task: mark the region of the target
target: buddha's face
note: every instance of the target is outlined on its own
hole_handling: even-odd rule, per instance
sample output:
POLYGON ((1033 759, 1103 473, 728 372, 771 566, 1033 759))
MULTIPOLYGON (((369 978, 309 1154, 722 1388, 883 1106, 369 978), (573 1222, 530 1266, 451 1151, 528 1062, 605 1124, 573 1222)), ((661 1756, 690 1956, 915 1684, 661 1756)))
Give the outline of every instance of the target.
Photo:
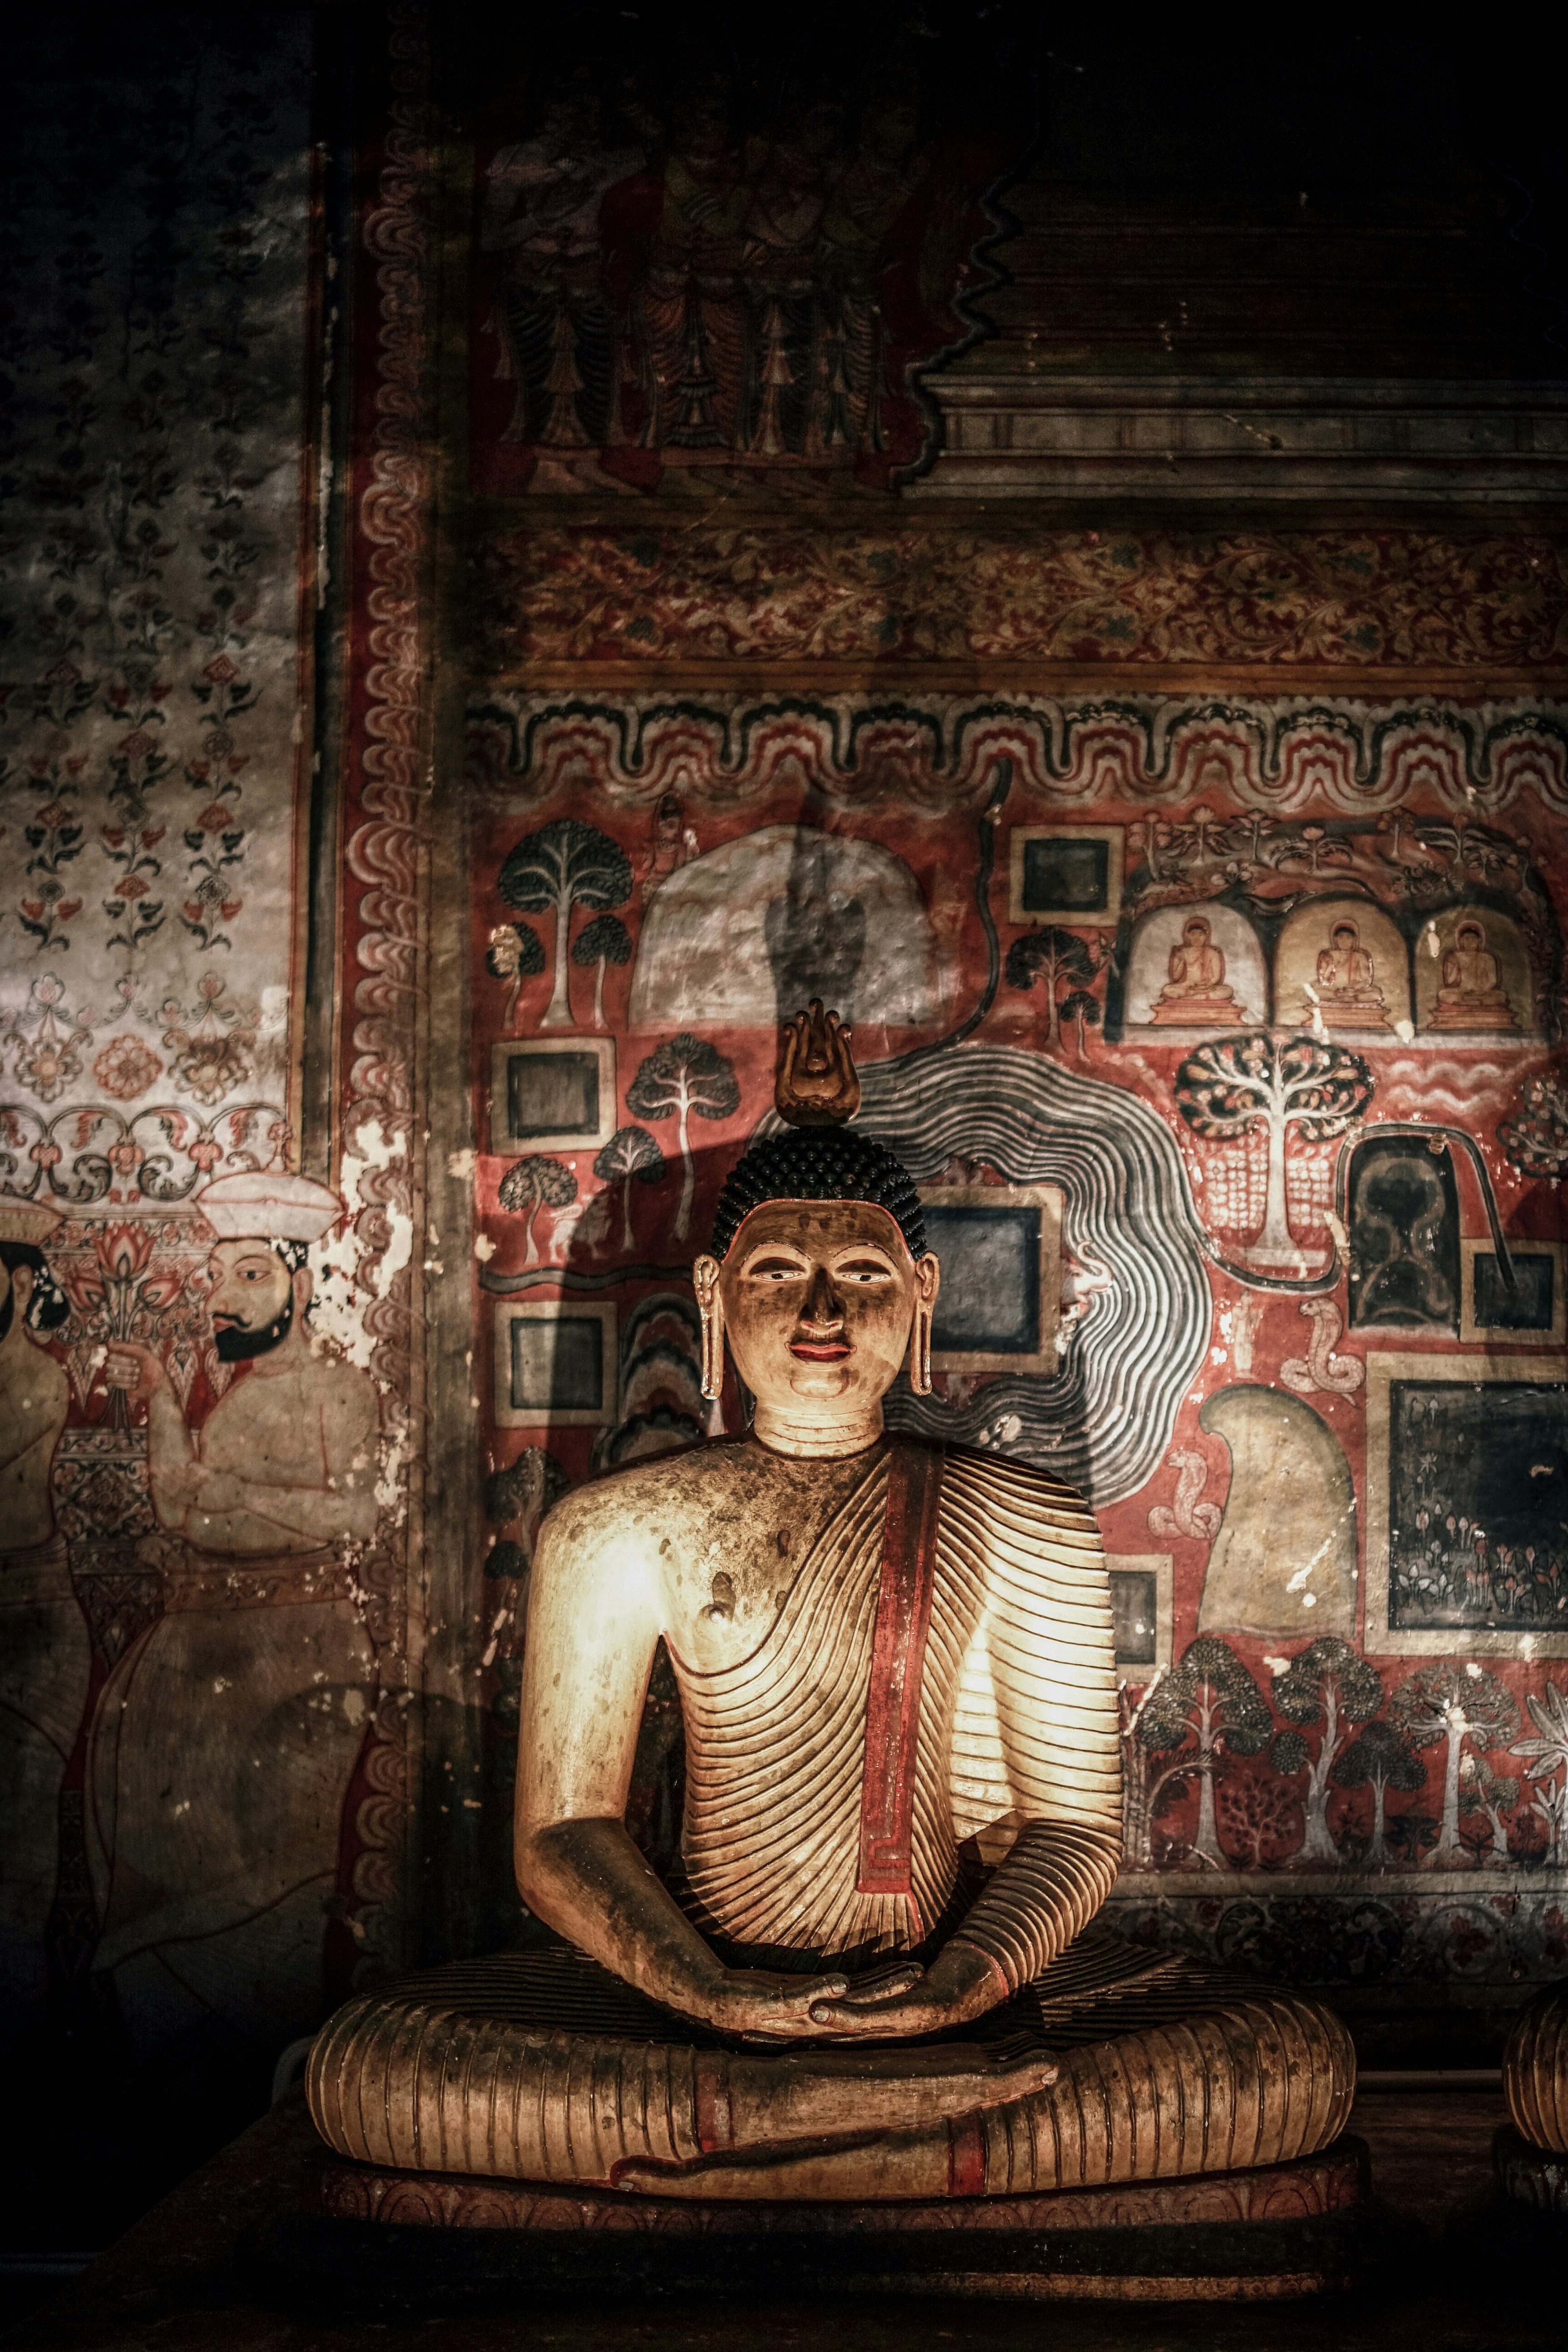
POLYGON ((934 1256, 912 1260, 898 1226, 887 1210, 862 1202, 773 1202, 756 1208, 742 1222, 720 1271, 719 1286, 726 1330, 740 1376, 762 1405, 854 1412, 870 1405, 889 1388, 906 1357, 917 1301, 935 1298, 939 1273, 934 1256))

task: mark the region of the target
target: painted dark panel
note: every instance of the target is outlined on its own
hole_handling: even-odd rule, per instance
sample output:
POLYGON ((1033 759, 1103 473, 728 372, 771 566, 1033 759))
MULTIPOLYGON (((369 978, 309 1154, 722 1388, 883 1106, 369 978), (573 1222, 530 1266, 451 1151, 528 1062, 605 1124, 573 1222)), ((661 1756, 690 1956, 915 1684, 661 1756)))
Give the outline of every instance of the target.
POLYGON ((1396 1137, 1385 1141, 1369 1139, 1354 1150, 1350 1172, 1350 1321, 1352 1329, 1423 1327, 1444 1332, 1456 1328, 1459 1297, 1459 1224, 1455 1182, 1448 1157, 1419 1138, 1396 1137))
POLYGON ((1561 1631, 1568 1610, 1568 1387, 1502 1382, 1468 1384, 1394 1381, 1390 1392, 1390 1623, 1405 1630, 1540 1625, 1561 1631))

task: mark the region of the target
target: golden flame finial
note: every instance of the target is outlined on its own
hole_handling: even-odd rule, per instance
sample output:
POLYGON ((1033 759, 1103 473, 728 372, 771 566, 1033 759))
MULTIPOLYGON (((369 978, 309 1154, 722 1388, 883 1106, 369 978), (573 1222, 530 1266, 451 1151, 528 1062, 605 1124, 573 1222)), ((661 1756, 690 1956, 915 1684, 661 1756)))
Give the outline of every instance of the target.
POLYGON ((825 1013, 821 999, 812 999, 807 1010, 797 1013, 783 1028, 783 1058, 775 1089, 775 1106, 781 1117, 793 1126, 841 1125, 853 1118, 860 1103, 860 1087, 849 1049, 851 1032, 835 1011, 825 1013))

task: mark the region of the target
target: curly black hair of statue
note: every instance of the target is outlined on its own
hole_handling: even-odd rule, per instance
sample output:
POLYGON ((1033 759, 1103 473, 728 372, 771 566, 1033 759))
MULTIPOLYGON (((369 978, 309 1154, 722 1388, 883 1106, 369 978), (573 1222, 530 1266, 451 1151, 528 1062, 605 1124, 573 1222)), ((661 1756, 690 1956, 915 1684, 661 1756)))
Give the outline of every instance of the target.
POLYGON ((722 1261, 745 1215, 769 1201, 860 1201, 884 1208, 898 1225, 913 1259, 919 1259, 928 1252, 922 1209, 912 1181, 899 1159, 872 1138, 844 1128, 821 1127, 797 1129, 754 1143, 727 1178, 716 1209, 710 1245, 713 1256, 722 1261))

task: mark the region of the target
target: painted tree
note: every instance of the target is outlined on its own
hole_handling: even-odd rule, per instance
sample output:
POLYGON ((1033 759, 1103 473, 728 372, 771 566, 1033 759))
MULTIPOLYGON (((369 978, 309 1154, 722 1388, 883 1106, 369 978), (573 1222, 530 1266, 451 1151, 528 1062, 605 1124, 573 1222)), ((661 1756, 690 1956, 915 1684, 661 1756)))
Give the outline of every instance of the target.
POLYGON ((684 1031, 643 1060, 626 1096, 626 1108, 639 1118, 657 1123, 674 1116, 684 1173, 673 1233, 680 1240, 689 1236, 696 1171, 689 1146, 689 1123, 692 1116, 714 1121, 732 1116, 740 1105, 740 1089, 732 1065, 712 1045, 684 1031))
POLYGON ((1101 1024, 1101 1011, 1099 1001, 1090 989, 1078 988, 1070 992, 1061 1006, 1061 1018, 1064 1023, 1071 1023, 1076 1030, 1076 1049, 1079 1060, 1084 1059, 1086 1051, 1086 1030, 1101 1024))
POLYGON ((1140 1734, 1143 1715, 1169 1671, 1161 1666, 1148 1685, 1141 1689, 1123 1682, 1118 1691, 1120 1737, 1122 1752, 1123 1844, 1127 1865, 1144 1870, 1153 1867, 1152 1833, 1158 1816, 1182 1782, 1199 1768, 1196 1744, 1181 1746, 1168 1762, 1163 1760, 1169 1750, 1155 1754, 1140 1734))
POLYGON ((1463 1757, 1460 1769, 1459 1811, 1462 1818, 1480 1816, 1486 1823, 1485 1830, 1473 1834, 1461 1832, 1462 1841, 1477 1863, 1505 1860, 1508 1853, 1508 1831, 1502 1816, 1518 1806, 1521 1783, 1517 1777, 1498 1774, 1485 1758, 1469 1752, 1463 1757))
POLYGON ((1530 1808, 1544 1823, 1547 1839, 1546 1861, 1555 1866, 1568 1857, 1568 1690, 1548 1680, 1542 1698, 1527 1694, 1526 1706, 1535 1733, 1513 1743, 1510 1752, 1526 1761, 1526 1778, 1531 1789, 1530 1808))
POLYGON ((666 1162, 653 1137, 642 1127, 633 1124, 619 1128, 595 1159, 594 1171, 603 1181, 620 1183, 623 1213, 622 1248, 629 1253, 634 1242, 630 1213, 632 1182, 655 1183, 663 1177, 666 1162))
POLYGON ((553 980, 551 1000, 539 1025, 543 1030, 572 1026, 569 990, 568 940, 571 913, 574 904, 603 910, 623 904, 632 889, 632 869, 626 851, 599 828, 575 818, 561 818, 521 838, 507 856, 498 878, 499 893, 509 905, 522 913, 553 912, 555 927, 553 980))
POLYGON ((596 966, 593 1020, 595 1030, 604 1030, 604 982, 606 964, 624 966, 630 959, 633 944, 624 923, 615 914, 601 914, 583 929, 571 949, 571 961, 581 967, 596 966))
POLYGON ((1196 1134, 1209 1140, 1233 1140, 1261 1132, 1267 1139, 1268 1164, 1264 1223, 1245 1255, 1261 1264, 1290 1264, 1300 1255, 1287 1223, 1286 1141, 1292 1127, 1306 1140, 1326 1140, 1340 1135, 1366 1113, 1374 1087, 1367 1063, 1345 1047, 1300 1035, 1280 1044, 1261 1031, 1205 1044, 1181 1065, 1175 1080, 1175 1100, 1182 1116, 1196 1134))
POLYGON ((498 925, 490 932, 485 961, 487 971, 497 979, 508 980, 510 983, 502 1018, 503 1029, 510 1030, 522 980, 541 974, 545 969, 545 951, 535 929, 526 922, 498 925))
POLYGON ((1385 1805, 1388 1789, 1412 1794, 1425 1787, 1426 1769, 1397 1729, 1384 1719, 1366 1722, 1357 1738, 1339 1754, 1331 1770, 1335 1785, 1349 1790, 1371 1787, 1373 1802, 1372 1837, 1363 1860, 1372 1867, 1386 1867, 1389 1862, 1385 1805))
POLYGON ((541 1206, 557 1209, 569 1205, 577 1196, 577 1180, 572 1170, 557 1160, 537 1153, 515 1160, 500 1180, 498 1195, 501 1208, 522 1214, 525 1241, 524 1265, 537 1263, 539 1255, 534 1243, 534 1224, 541 1206))
POLYGON ((1087 992, 1098 968, 1089 944, 1077 933, 1053 925, 1023 933, 1012 942, 1006 957, 1005 977, 1009 986, 1026 992, 1043 983, 1047 1016, 1046 1043, 1054 1045, 1059 1038, 1059 992, 1063 987, 1087 992))
POLYGON ((1257 1870, 1276 1866, 1300 1844, 1296 1791, 1274 1773, 1256 1770, 1226 1777, 1215 1791, 1218 1825, 1224 1830, 1226 1856, 1240 1867, 1257 1870))
POLYGON ((1498 1126, 1498 1139, 1510 1162, 1524 1174, 1554 1181, 1568 1174, 1568 1088, 1559 1076, 1546 1072, 1525 1079, 1521 1091, 1520 1106, 1511 1118, 1498 1126))
POLYGON ((1302 1727, 1321 1722, 1322 1727, 1315 1757, 1303 1740, 1303 1759, 1309 1775, 1304 1798, 1305 1835, 1300 1860, 1335 1864, 1339 1857, 1327 1823, 1327 1806, 1332 1768, 1351 1725, 1365 1722, 1379 1712, 1384 1694, 1377 1672, 1347 1643, 1336 1636, 1323 1636, 1310 1643, 1273 1682, 1271 1695, 1276 1710, 1294 1726, 1302 1727))
POLYGON ((1388 1711, 1390 1719, 1417 1750, 1445 1743, 1443 1804, 1437 1842, 1429 1857, 1434 1868, 1463 1867, 1466 1858, 1459 1831, 1459 1777, 1462 1754, 1467 1745, 1481 1752, 1505 1744, 1519 1728, 1519 1711, 1510 1693, 1494 1675, 1476 1664, 1435 1661, 1420 1668, 1394 1691, 1388 1711))
POLYGON ((492 1578, 522 1576, 531 1565, 539 1523, 553 1504, 570 1487, 571 1480, 558 1461, 544 1449, 531 1445, 523 1449, 512 1463, 486 1479, 482 1497, 485 1515, 496 1528, 514 1531, 496 1541, 484 1561, 484 1574, 492 1578))
POLYGON ((1144 1747, 1158 1754, 1181 1748, 1191 1734, 1195 1741, 1189 1766, 1200 1781, 1198 1821, 1192 1851, 1208 1863, 1220 1867, 1226 1859, 1217 1836, 1214 1785, 1222 1756, 1254 1756, 1267 1745, 1273 1727, 1269 1711, 1253 1677, 1230 1646, 1215 1635, 1201 1635, 1189 1645, 1181 1661, 1150 1694, 1140 1718, 1136 1736, 1144 1747))

